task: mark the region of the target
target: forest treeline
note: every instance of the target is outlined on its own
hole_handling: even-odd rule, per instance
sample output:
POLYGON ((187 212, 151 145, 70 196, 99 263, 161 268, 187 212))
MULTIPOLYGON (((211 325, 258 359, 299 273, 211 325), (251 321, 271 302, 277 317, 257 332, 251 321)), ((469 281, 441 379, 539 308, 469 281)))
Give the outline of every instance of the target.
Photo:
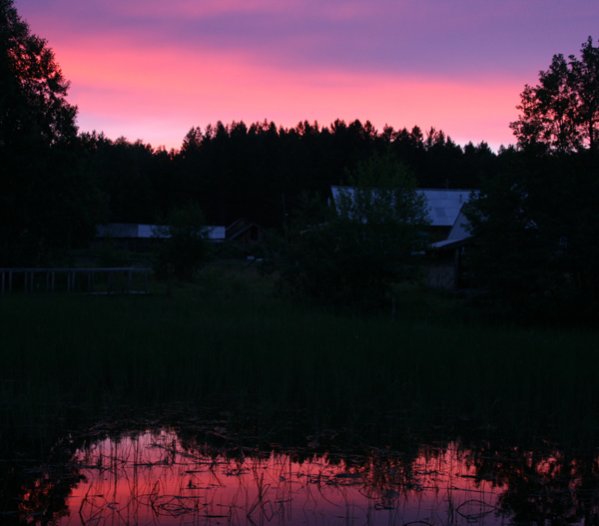
POLYGON ((303 121, 293 128, 283 128, 272 122, 213 124, 202 129, 193 126, 183 138, 180 150, 155 149, 140 141, 110 140, 100 132, 79 133, 76 123, 77 108, 68 100, 69 84, 45 39, 32 33, 15 9, 13 0, 0 0, 0 266, 55 264, 68 249, 86 246, 95 234, 96 224, 109 222, 162 223, 175 211, 191 205, 199 208, 208 224, 228 225, 241 217, 267 228, 279 229, 287 224, 306 195, 325 203, 331 185, 345 184, 356 167, 377 155, 386 155, 411 172, 420 187, 477 187, 482 179, 498 172, 503 159, 516 153, 509 148, 496 155, 486 144, 459 146, 442 131, 386 127, 378 132, 370 122, 338 120, 328 126, 303 121))
POLYGON ((192 127, 184 138, 180 150, 167 152, 163 149, 156 150, 140 141, 132 143, 122 138, 113 141, 97 133, 79 135, 79 156, 85 160, 85 170, 103 199, 103 220, 113 222, 160 222, 171 210, 192 201, 199 204, 209 223, 226 225, 242 217, 266 227, 281 227, 295 211, 302 196, 310 193, 326 199, 331 185, 346 185, 349 173, 360 163, 377 154, 388 153, 408 168, 415 176, 419 186, 445 188, 474 188, 479 186, 482 179, 498 172, 503 159, 514 153, 511 149, 495 154, 486 143, 458 145, 442 131, 431 129, 425 133, 418 127, 396 130, 389 126, 378 132, 370 122, 337 120, 329 126, 321 126, 317 123, 303 122, 292 128, 282 128, 273 122, 216 124, 204 128, 192 127))
POLYGON ((582 44, 579 55, 554 55, 548 69, 540 72, 537 85, 526 85, 521 93, 518 119, 510 124, 518 144, 493 152, 486 143, 458 145, 442 131, 385 127, 379 131, 369 122, 337 120, 326 127, 305 121, 287 129, 272 122, 216 124, 190 128, 178 150, 155 149, 140 141, 110 140, 101 133, 79 133, 76 124, 77 108, 67 101, 68 83, 45 40, 33 34, 14 8, 13 0, 0 0, 0 266, 59 264, 70 249, 89 245, 100 222, 163 223, 175 229, 162 260, 165 271, 192 277, 196 262, 176 261, 186 254, 206 254, 195 241, 203 241, 200 224, 229 225, 241 217, 282 234, 283 241, 275 251, 280 273, 295 287, 331 299, 323 283, 333 287, 340 303, 365 298, 365 292, 379 291, 376 301, 383 300, 396 282, 417 280, 414 255, 432 247, 421 220, 425 206, 416 199, 416 187, 479 189, 464 211, 470 223, 471 241, 466 251, 472 284, 513 311, 523 308, 553 317, 576 312, 596 320, 599 303, 599 275, 596 271, 599 249, 599 50, 590 37, 582 44), (345 214, 332 214, 326 205, 331 185, 350 185, 360 190, 359 199, 347 203, 345 214))

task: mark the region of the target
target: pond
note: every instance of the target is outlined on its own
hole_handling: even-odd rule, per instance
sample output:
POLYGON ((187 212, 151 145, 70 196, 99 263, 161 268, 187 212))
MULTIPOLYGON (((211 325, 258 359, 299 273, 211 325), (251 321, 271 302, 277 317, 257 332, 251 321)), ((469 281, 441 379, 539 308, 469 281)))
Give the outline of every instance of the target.
POLYGON ((165 525, 201 524, 314 525, 449 525, 533 523, 588 524, 599 520, 599 473, 597 457, 569 455, 558 448, 549 446, 542 451, 523 450, 516 447, 498 449, 487 443, 466 446, 458 441, 420 444, 407 451, 373 447, 322 452, 309 447, 282 448, 274 446, 268 449, 226 445, 216 446, 169 427, 88 439, 74 449, 62 467, 42 466, 30 471, 34 475, 20 488, 18 513, 4 516, 17 524, 92 525, 146 524, 165 525))

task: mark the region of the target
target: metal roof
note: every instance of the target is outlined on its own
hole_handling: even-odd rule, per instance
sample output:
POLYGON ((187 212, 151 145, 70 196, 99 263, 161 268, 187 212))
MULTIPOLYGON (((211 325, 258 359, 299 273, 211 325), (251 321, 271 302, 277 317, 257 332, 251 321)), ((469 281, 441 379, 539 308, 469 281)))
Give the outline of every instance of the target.
POLYGON ((448 236, 448 240, 456 241, 465 239, 471 236, 470 229, 470 223, 462 209, 459 213, 453 226, 448 236))
MULTIPOLYGON (((427 209, 429 222, 431 226, 446 227, 453 227, 463 205, 469 201, 474 190, 468 189, 426 189, 420 188, 415 191, 424 197, 427 209)), ((355 190, 355 187, 343 186, 332 186, 331 190, 334 203, 338 203, 341 194, 346 192, 351 196, 355 190)))
POLYGON ((467 189, 457 190, 431 189, 417 189, 417 193, 424 196, 426 202, 429 220, 432 226, 453 227, 460 212, 463 205, 469 201, 472 191, 467 189))
POLYGON ((471 237, 470 228, 470 224, 463 211, 461 209, 446 239, 438 242, 432 243, 431 247, 438 249, 458 245, 471 237))

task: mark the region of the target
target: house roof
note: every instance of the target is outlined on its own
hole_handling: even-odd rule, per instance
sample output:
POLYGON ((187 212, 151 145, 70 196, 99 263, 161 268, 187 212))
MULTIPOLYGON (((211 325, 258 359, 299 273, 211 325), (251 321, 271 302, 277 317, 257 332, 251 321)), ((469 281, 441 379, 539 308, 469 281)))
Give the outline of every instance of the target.
POLYGON ((469 230, 470 224, 462 209, 460 211, 446 239, 438 242, 432 243, 432 248, 437 249, 447 248, 461 245, 465 241, 471 237, 470 231, 469 230))
POLYGON ((437 189, 417 189, 417 192, 425 197, 429 220, 432 226, 453 227, 460 212, 463 205, 468 202, 473 191, 468 189, 453 190, 437 189))
POLYGON ((462 240, 470 237, 470 223, 462 208, 459 213, 453 226, 449 234, 447 239, 453 241, 462 240))
MULTIPOLYGON (((424 197, 431 226, 444 227, 453 227, 463 205, 468 202, 474 190, 468 189, 426 189, 420 188, 415 191, 424 197)), ((331 190, 334 203, 338 203, 341 194, 347 192, 351 196, 355 190, 355 187, 343 186, 332 186, 331 190)))

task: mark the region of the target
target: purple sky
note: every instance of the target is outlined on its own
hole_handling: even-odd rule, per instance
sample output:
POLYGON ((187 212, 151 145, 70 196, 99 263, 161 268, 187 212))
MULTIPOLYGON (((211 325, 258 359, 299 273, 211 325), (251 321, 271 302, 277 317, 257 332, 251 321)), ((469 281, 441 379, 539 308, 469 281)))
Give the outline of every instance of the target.
POLYGON ((287 127, 307 118, 327 125, 336 118, 371 120, 380 130, 386 123, 398 128, 416 125, 441 128, 460 143, 485 140, 494 147, 514 142, 508 124, 516 118, 519 95, 525 83, 535 83, 540 69, 547 68, 554 53, 575 54, 588 36, 599 37, 599 0, 157 0, 15 0, 16 7, 34 32, 47 39, 71 84, 70 100, 78 105, 80 129, 104 131, 110 138, 122 137, 178 148, 188 128, 213 122, 272 120, 287 127))

